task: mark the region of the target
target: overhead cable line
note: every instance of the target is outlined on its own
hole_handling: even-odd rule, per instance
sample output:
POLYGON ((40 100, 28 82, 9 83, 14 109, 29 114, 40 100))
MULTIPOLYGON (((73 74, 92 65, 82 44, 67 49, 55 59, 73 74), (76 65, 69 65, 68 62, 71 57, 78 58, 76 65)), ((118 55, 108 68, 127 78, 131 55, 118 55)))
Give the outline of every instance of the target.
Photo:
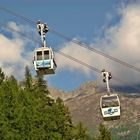
MULTIPOLYGON (((127 67, 128 68, 132 69, 138 72, 140 72, 140 68, 139 68, 128 63, 117 58, 103 52, 94 48, 89 46, 89 45, 79 42, 81 41, 74 40, 64 35, 63 34, 56 31, 50 28, 49 31, 54 34, 63 38, 80 46, 89 50, 95 53, 107 58, 120 64, 127 67)), ((36 24, 36 22, 34 22, 34 21, 30 19, 25 17, 26 16, 22 16, 18 14, 17 13, 10 10, 4 7, 0 6, 0 9, 10 14, 20 18, 32 24, 36 24)))
POLYGON ((27 22, 32 23, 30 24, 35 24, 37 23, 32 20, 28 18, 26 18, 26 17, 16 13, 16 12, 13 11, 6 8, 2 6, 0 6, 0 9, 10 14, 16 16, 14 17, 18 17, 26 21, 27 22))
POLYGON ((81 43, 81 42, 76 40, 72 40, 72 39, 58 32, 51 29, 50 28, 50 32, 54 33, 52 34, 56 34, 56 35, 61 37, 65 39, 78 45, 91 51, 95 53, 103 56, 107 58, 120 64, 127 67, 132 69, 138 72, 140 72, 140 68, 138 68, 132 65, 117 58, 103 52, 99 50, 89 46, 90 45, 84 44, 86 43, 81 43))
MULTIPOLYGON (((85 67, 98 73, 99 74, 101 74, 101 70, 98 69, 82 61, 67 54, 57 49, 52 49, 56 52, 54 53, 57 53, 65 57, 66 58, 67 58, 85 67)), ((6 30, 14 32, 19 34, 19 35, 32 42, 35 43, 39 44, 40 43, 36 40, 33 41, 33 39, 26 35, 20 32, 9 27, 3 26, 0 27, 0 28, 4 28, 6 30)), ((122 83, 126 85, 128 85, 132 88, 138 91, 140 91, 140 88, 135 86, 130 85, 130 82, 128 82, 118 78, 118 77, 113 76, 113 78, 111 78, 119 83, 122 83)))

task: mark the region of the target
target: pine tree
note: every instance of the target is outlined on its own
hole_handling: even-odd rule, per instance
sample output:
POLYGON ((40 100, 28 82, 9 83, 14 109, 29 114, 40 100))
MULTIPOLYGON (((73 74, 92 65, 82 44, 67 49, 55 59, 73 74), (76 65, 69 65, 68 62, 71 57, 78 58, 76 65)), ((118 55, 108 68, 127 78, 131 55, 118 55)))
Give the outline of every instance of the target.
POLYGON ((71 117, 67 107, 65 107, 63 102, 59 97, 53 105, 52 108, 50 115, 51 113, 51 125, 53 126, 52 130, 54 131, 52 132, 57 132, 56 135, 59 136, 60 140, 68 140, 72 139, 73 135, 72 137, 72 132, 73 126, 71 121, 71 117))
POLYGON ((100 124, 99 127, 99 131, 100 133, 98 137, 97 136, 97 140, 112 140, 111 133, 103 124, 100 124))
POLYGON ((47 124, 46 119, 48 115, 47 108, 46 104, 45 106, 45 101, 39 100, 30 90, 22 89, 18 86, 16 79, 12 76, 11 76, 4 81, 0 87, 0 135, 0 139, 4 139, 8 140, 15 139, 41 139, 45 139, 46 134, 47 134, 45 130, 44 125, 47 124))
POLYGON ((18 107, 17 100, 19 90, 18 85, 16 79, 12 76, 8 78, 1 84, 0 89, 0 126, 1 124, 0 131, 0 137, 1 139, 5 139, 9 140, 12 139, 16 139, 20 138, 18 133, 16 129, 17 126, 15 122, 16 122, 17 117, 16 113, 17 114, 20 112, 16 112, 16 107, 18 107))
POLYGON ((77 140, 87 140, 88 138, 88 132, 86 128, 85 128, 81 122, 76 126, 75 126, 74 130, 73 134, 74 132, 74 139, 77 140))
POLYGON ((25 68, 25 82, 24 80, 25 84, 25 87, 30 90, 32 89, 32 76, 28 67, 27 65, 25 68))
POLYGON ((2 72, 2 68, 0 68, 0 85, 2 83, 5 77, 5 75, 3 71, 2 72))
POLYGON ((44 78, 43 75, 39 75, 39 74, 36 76, 36 80, 35 85, 34 85, 37 91, 42 93, 43 94, 49 94, 49 93, 46 81, 42 78, 44 78))
POLYGON ((81 124, 79 126, 75 127, 72 123, 70 114, 68 108, 64 105, 63 101, 59 98, 55 101, 47 96, 49 93, 46 82, 43 78, 39 76, 35 85, 33 89, 32 85, 31 81, 32 77, 28 68, 26 68, 26 75, 25 73, 26 79, 26 86, 25 88, 21 88, 18 84, 17 80, 12 76, 8 77, 1 83, 0 88, 0 139, 5 140, 9 140, 13 139, 22 140, 28 139, 33 140, 71 140, 75 138, 75 140, 76 140, 76 136, 80 135, 79 140, 86 140, 85 137, 86 130, 85 129, 81 124), (73 131, 75 131, 77 135, 75 135, 74 135, 73 131), (33 90, 27 90, 31 89, 33 90))

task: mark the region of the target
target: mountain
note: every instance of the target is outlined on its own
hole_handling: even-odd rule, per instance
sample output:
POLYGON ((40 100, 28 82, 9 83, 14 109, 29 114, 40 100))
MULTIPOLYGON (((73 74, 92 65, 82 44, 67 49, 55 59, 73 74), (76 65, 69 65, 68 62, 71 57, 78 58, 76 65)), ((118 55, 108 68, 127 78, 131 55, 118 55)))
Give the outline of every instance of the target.
MULTIPOLYGON (((65 105, 69 108, 70 111, 72 116, 72 120, 74 124, 81 122, 91 131, 97 132, 98 127, 100 123, 104 124, 111 130, 115 137, 123 139, 124 138, 127 140, 127 138, 140 136, 140 93, 132 93, 127 94, 121 93, 117 93, 119 96, 121 104, 121 116, 119 120, 104 121, 101 115, 100 110, 99 101, 100 103, 100 97, 105 94, 107 93, 103 92, 97 92, 99 91, 98 87, 95 82, 87 82, 80 86, 79 88, 72 92, 66 93, 62 91, 54 89, 50 89, 51 94, 54 98, 61 97, 64 101, 65 105)), ((115 93, 117 92, 112 92, 115 93)))
POLYGON ((88 95, 94 93, 95 93, 98 88, 97 87, 97 83, 95 82, 90 81, 90 82, 83 83, 80 87, 75 90, 71 92, 65 92, 61 90, 52 88, 49 88, 49 90, 53 99, 57 99, 55 98, 60 97, 62 100, 63 98, 63 101, 69 100, 78 97, 76 96, 88 95))

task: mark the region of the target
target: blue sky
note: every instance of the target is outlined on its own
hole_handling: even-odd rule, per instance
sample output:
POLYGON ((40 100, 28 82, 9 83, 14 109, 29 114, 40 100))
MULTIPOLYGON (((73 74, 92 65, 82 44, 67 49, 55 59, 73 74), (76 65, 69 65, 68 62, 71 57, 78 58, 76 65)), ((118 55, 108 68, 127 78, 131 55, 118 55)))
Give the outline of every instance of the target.
MULTIPOLYGON (((41 0, 37 1, 31 0, 23 0, 25 1, 14 0, 10 1, 6 0, 0 0, 0 5, 4 7, 28 18, 36 22, 39 19, 47 23, 50 28, 61 33, 66 36, 72 39, 76 39, 89 45, 94 46, 99 49, 104 50, 112 54, 120 57, 121 59, 128 60, 127 57, 119 56, 121 48, 121 44, 117 49, 115 54, 114 50, 112 53, 112 46, 117 46, 117 38, 115 38, 118 34, 115 33, 115 29, 117 31, 122 30, 121 34, 124 32, 123 23, 125 23, 125 18, 127 14, 134 6, 131 8, 127 8, 127 5, 132 5, 137 4, 137 1, 127 0, 122 1, 118 0, 67 0, 61 0, 57 1, 51 0, 41 0), (123 14, 122 9, 127 10, 123 14)), ((49 86, 69 91, 73 90, 79 86, 86 81, 96 80, 100 78, 96 74, 96 72, 88 70, 82 66, 77 65, 73 62, 65 62, 66 60, 57 54, 58 63, 59 65, 55 75, 45 76, 45 80, 46 78, 49 86)), ((58 48, 76 57, 82 61, 86 62, 100 69, 104 67, 108 68, 110 70, 114 70, 113 64, 107 60, 101 60, 101 62, 91 63, 96 61, 101 58, 93 56, 94 54, 88 51, 80 49, 77 45, 72 44, 66 40, 49 32, 47 35, 47 42, 53 49, 58 48), (81 53, 77 52, 81 50, 81 53), (111 63, 110 65, 107 63, 111 63)), ((19 75, 24 71, 19 69, 23 69, 24 64, 29 64, 32 72, 34 75, 34 71, 31 58, 30 56, 36 46, 33 44, 22 38, 12 34, 15 42, 18 48, 16 54, 20 53, 18 58, 20 63, 16 61, 16 57, 12 59, 13 61, 11 64, 10 61, 2 61, 2 66, 6 67, 6 71, 18 77, 18 78, 23 76, 23 74, 19 75), (14 71, 17 70, 18 74, 14 71), (19 44, 22 47, 18 47, 19 44), (14 70, 12 69, 14 66, 14 70), (23 65, 20 64, 23 63, 23 65)), ((13 16, 5 12, 0 10, 0 15, 1 19, 0 24, 7 24, 13 22, 9 25, 20 29, 20 31, 25 33, 34 39, 36 38, 32 32, 36 32, 36 26, 29 23, 19 18, 13 16)), ((12 43, 8 41, 14 41, 10 39, 10 34, 2 30, 1 33, 6 38, 1 38, 9 43, 12 43), (6 40, 7 38, 10 40, 6 40)), ((121 72, 117 69, 116 74, 121 72)), ((137 60, 131 64, 135 64, 137 60)), ((125 69, 121 70, 121 71, 125 71, 125 69)), ((12 54, 12 48, 11 51, 12 54)))

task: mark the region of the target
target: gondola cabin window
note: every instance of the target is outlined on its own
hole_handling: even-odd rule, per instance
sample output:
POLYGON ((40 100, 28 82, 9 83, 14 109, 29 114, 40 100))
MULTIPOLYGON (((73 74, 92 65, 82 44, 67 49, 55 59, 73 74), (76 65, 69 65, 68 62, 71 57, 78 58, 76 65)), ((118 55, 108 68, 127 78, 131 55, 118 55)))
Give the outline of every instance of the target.
POLYGON ((42 60, 42 51, 37 51, 37 60, 42 60))
POLYGON ((102 108, 107 107, 114 107, 119 106, 119 103, 116 96, 112 96, 110 97, 106 97, 102 98, 102 108))
POLYGON ((49 50, 45 50, 47 51, 44 51, 44 60, 48 60, 49 58, 49 50))

